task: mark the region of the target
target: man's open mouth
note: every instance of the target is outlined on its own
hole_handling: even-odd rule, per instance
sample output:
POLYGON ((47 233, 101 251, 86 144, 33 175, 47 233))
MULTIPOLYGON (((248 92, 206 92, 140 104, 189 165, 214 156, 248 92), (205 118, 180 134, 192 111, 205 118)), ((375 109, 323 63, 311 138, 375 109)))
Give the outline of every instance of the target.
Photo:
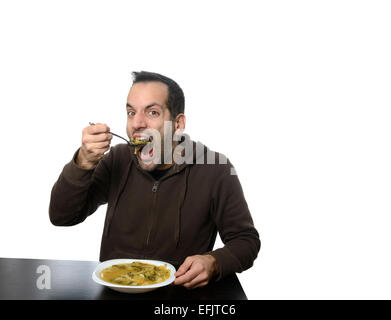
POLYGON ((142 136, 138 136, 138 137, 131 138, 131 142, 135 145, 135 149, 134 154, 138 154, 139 158, 145 161, 149 161, 153 159, 154 149, 153 145, 154 144, 148 145, 153 141, 153 137, 142 136), (146 146, 149 145, 144 152, 143 150, 145 146, 146 146))

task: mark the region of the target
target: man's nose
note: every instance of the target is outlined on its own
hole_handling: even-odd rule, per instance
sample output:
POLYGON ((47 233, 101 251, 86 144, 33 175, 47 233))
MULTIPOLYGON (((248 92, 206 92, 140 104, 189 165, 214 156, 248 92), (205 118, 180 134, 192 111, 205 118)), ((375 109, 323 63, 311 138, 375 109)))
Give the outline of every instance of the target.
POLYGON ((144 114, 145 113, 139 112, 141 113, 136 113, 133 117, 131 121, 132 121, 132 127, 137 130, 138 129, 142 128, 146 128, 147 124, 146 122, 146 118, 144 114))

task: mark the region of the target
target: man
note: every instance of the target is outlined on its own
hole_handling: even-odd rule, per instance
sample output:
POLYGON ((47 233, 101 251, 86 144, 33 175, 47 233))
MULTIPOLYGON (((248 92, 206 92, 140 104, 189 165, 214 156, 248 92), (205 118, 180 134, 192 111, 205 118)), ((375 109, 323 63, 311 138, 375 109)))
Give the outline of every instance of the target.
POLYGON ((82 145, 75 154, 71 162, 66 165, 52 190, 49 211, 50 221, 56 226, 70 226, 82 222, 102 204, 108 204, 101 245, 100 261, 117 258, 155 259, 170 262, 177 268, 175 284, 191 288, 201 287, 212 281, 216 281, 231 273, 243 271, 251 267, 260 249, 259 235, 253 224, 239 181, 229 160, 182 134, 186 123, 183 92, 175 81, 159 74, 143 71, 133 73, 134 80, 127 99, 127 133, 130 139, 145 138, 149 143, 141 149, 123 143, 110 148, 112 135, 108 126, 104 124, 90 125, 83 130, 82 145), (213 251, 217 230, 225 246, 213 251))

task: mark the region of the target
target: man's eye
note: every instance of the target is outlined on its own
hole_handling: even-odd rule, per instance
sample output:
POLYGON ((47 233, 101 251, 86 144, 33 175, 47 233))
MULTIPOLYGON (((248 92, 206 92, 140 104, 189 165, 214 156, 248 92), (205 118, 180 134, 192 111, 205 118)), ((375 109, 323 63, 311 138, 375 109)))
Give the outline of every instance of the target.
POLYGON ((160 113, 158 111, 154 110, 150 110, 148 114, 151 116, 155 117, 160 115, 160 113))
POLYGON ((129 111, 127 112, 128 116, 134 116, 135 114, 135 112, 133 111, 129 111))

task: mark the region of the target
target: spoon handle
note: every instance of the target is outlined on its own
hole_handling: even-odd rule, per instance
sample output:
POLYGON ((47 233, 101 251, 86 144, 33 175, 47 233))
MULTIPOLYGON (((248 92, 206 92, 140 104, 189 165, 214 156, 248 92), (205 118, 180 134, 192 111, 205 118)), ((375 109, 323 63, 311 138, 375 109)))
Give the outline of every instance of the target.
MULTIPOLYGON (((109 131, 109 133, 117 137, 122 139, 127 142, 128 145, 133 146, 133 144, 126 139, 121 136, 118 135, 114 133, 109 131)), ((95 123, 89 122, 89 125, 95 125, 95 123)))

